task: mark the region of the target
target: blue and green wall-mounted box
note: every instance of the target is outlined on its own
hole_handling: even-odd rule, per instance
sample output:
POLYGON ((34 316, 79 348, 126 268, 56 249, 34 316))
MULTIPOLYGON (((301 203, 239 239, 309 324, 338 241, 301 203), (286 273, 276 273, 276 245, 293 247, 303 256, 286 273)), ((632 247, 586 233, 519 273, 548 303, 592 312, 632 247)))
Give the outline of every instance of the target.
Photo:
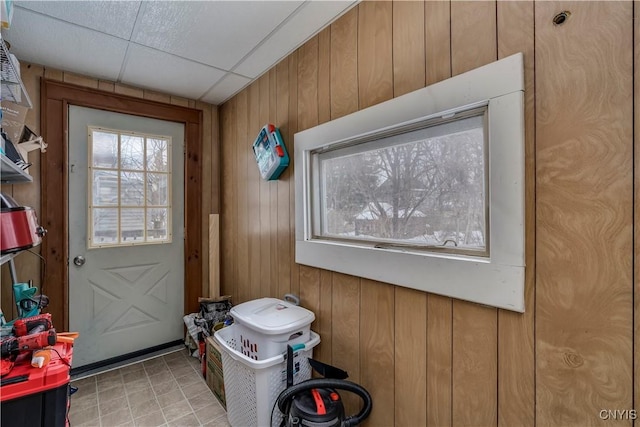
POLYGON ((260 131, 258 136, 253 144, 253 149, 257 164, 262 178, 266 180, 277 180, 280 175, 289 164, 289 157, 280 133, 279 129, 272 124, 266 124, 260 131))

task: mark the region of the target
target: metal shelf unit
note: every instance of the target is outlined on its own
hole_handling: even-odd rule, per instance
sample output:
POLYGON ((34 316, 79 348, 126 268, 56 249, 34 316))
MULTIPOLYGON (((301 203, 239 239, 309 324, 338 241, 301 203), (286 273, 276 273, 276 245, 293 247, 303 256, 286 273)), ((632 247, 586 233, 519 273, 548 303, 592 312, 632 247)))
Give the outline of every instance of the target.
POLYGON ((4 184, 25 183, 33 181, 33 178, 28 173, 21 169, 12 161, 4 155, 0 155, 0 181, 4 184))
POLYGON ((3 39, 0 38, 1 45, 0 49, 1 69, 1 94, 2 100, 10 101, 23 106, 32 107, 32 103, 21 79, 19 73, 9 55, 8 49, 3 39))

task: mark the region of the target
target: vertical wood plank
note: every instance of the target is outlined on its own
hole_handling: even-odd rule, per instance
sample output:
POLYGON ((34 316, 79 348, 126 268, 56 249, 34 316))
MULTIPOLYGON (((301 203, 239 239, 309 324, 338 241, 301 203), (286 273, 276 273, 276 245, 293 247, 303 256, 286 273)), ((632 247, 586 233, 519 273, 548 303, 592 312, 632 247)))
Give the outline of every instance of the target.
POLYGON ((115 83, 113 82, 106 81, 100 80, 98 83, 98 89, 103 91, 110 92, 114 92, 115 90, 115 83))
MULTIPOLYGON (((632 159, 633 151, 633 27, 633 2, 542 2, 535 5, 536 109, 536 201, 537 205, 536 220, 536 423, 540 425, 609 425, 612 421, 599 417, 599 409, 630 408, 633 403, 632 369, 633 359, 632 253, 633 195, 632 159), (562 25, 553 25, 552 18, 562 10, 569 10, 572 16, 562 25)), ((632 425, 631 420, 621 420, 617 425, 632 425)))
POLYGON ((248 98, 247 91, 244 90, 238 94, 236 102, 237 107, 236 128, 237 128, 235 150, 236 148, 236 175, 235 180, 237 191, 237 249, 236 253, 238 269, 237 272, 238 281, 237 288, 238 302, 246 301, 254 298, 250 291, 249 284, 249 272, 248 257, 249 253, 248 244, 248 225, 250 221, 250 213, 248 209, 247 186, 248 188, 247 171, 247 158, 250 154, 248 146, 247 130, 248 114, 248 98))
POLYGON ((211 187, 212 189, 210 193, 211 199, 211 212, 218 214, 220 213, 220 193, 221 189, 220 185, 221 179, 221 164, 220 160, 221 152, 219 109, 217 106, 211 105, 211 120, 212 124, 211 135, 211 169, 212 173, 211 178, 211 187))
POLYGON ((171 96, 171 104, 173 105, 177 105, 185 107, 189 107, 189 101, 188 99, 176 96, 171 96))
POLYGON ((425 11, 425 34, 426 86, 451 77, 451 40, 450 33, 451 29, 450 10, 450 1, 426 1, 424 5, 425 11))
MULTIPOLYGON (((427 346, 426 363, 427 377, 426 396, 427 420, 426 425, 436 427, 450 426, 452 413, 452 299, 431 294, 427 296, 427 323, 426 340, 427 346)), ((450 2, 436 2, 426 1, 425 6, 425 37, 426 85, 432 84, 450 77, 451 71, 450 2)))
POLYGON ((419 425, 423 426, 427 424, 427 364, 425 363, 427 350, 427 294, 423 292, 395 286, 395 342, 394 349, 395 371, 394 375, 395 381, 395 421, 396 425, 404 426, 419 425))
POLYGON ((209 214, 209 235, 208 239, 210 247, 208 252, 209 276, 209 283, 208 281, 209 288, 206 294, 210 297, 217 297, 221 296, 220 291, 220 268, 219 264, 220 260, 219 243, 219 234, 220 230, 219 219, 219 214, 209 214))
POLYGON ((394 0, 393 6, 393 93, 396 97, 415 90, 425 86, 425 21, 424 17, 425 11, 423 2, 394 0))
MULTIPOLYGON (((332 359, 337 367, 347 371, 349 375, 349 380, 360 384, 360 374, 361 368, 360 359, 360 314, 361 310, 360 299, 360 278, 337 273, 333 273, 332 313, 333 317, 332 328, 332 359)), ((347 394, 343 397, 346 413, 356 413, 360 406, 359 398, 347 394)))
MULTIPOLYGON (((278 244, 277 235, 278 231, 277 227, 278 223, 278 181, 270 181, 268 184, 270 197, 269 201, 270 214, 269 231, 271 276, 270 283, 268 290, 268 296, 282 298, 284 295, 278 295, 278 264, 279 256, 277 242, 278 244)), ((269 98, 270 102, 268 123, 275 125, 277 117, 277 101, 278 97, 276 75, 276 68, 274 67, 269 70, 269 98)))
MULTIPOLYGON (((257 298, 261 292, 260 288, 262 280, 261 275, 261 246, 260 241, 261 229, 260 231, 261 224, 260 219, 256 217, 260 212, 260 187, 261 177, 254 156, 249 156, 246 158, 248 171, 248 212, 253 213, 251 222, 249 220, 249 258, 250 294, 253 298, 257 298)), ((260 89, 259 82, 257 81, 251 84, 248 89, 249 127, 249 133, 254 139, 257 135, 262 125, 260 121, 260 89)))
MULTIPOLYGON (((634 100, 634 111, 635 115, 634 128, 635 132, 634 141, 634 158, 635 162, 634 169, 635 184, 634 207, 634 237, 635 241, 634 248, 635 259, 634 268, 635 287, 634 292, 635 303, 634 308, 634 372, 634 408, 640 408, 640 293, 640 230, 637 224, 640 224, 640 66, 634 66, 634 87, 635 91, 634 100)), ((640 63, 640 25, 636 24, 634 36, 635 43, 634 52, 634 64, 640 63)), ((634 0, 634 21, 640 24, 640 0, 634 0)))
MULTIPOLYGON (((291 272, 292 252, 290 234, 290 204, 294 204, 290 199, 290 186, 293 179, 292 166, 285 169, 277 184, 278 203, 277 212, 277 251, 278 255, 277 264, 278 273, 277 288, 277 293, 279 297, 291 292, 291 272)), ((276 125, 280 130, 283 141, 291 157, 294 155, 289 134, 290 127, 289 118, 289 73, 288 60, 283 60, 276 67, 276 80, 277 100, 276 125)))
POLYGON ((298 130, 301 131, 312 127, 318 125, 318 54, 319 50, 318 36, 315 36, 299 49, 298 80, 298 130))
POLYGON ((69 83, 81 86, 89 87, 97 89, 98 87, 98 80, 93 78, 84 76, 69 72, 64 72, 62 81, 69 83))
MULTIPOLYGON (((453 306, 452 414, 452 425, 497 426, 497 310, 454 299, 453 306)), ((496 60, 497 56, 496 25, 496 2, 451 2, 451 13, 452 74, 456 75, 496 60)))
MULTIPOLYGON (((261 277, 260 294, 255 297, 268 296, 271 285, 270 229, 271 225, 270 196, 270 182, 260 179, 260 183, 259 187, 260 195, 259 221, 260 227, 260 265, 261 277)), ((259 80, 259 118, 261 127, 268 123, 269 119, 269 107, 270 103, 269 96, 269 73, 265 73, 259 80)))
POLYGON ((121 94, 138 98, 144 98, 144 90, 126 85, 115 83, 114 90, 115 93, 121 94))
MULTIPOLYGON (((294 134, 298 131, 298 51, 296 50, 288 57, 289 75, 289 123, 288 136, 290 152, 294 152, 295 146, 294 134)), ((299 267, 295 260, 295 180, 293 179, 295 168, 295 156, 290 156, 290 195, 290 236, 291 258, 291 280, 290 285, 292 293, 299 294, 299 267)))
POLYGON ((45 67, 44 72, 44 76, 46 79, 59 81, 63 81, 64 77, 64 73, 62 71, 45 67))
POLYGON ((394 309, 395 303, 394 286, 365 279, 361 279, 362 286, 360 298, 360 305, 363 309, 360 313, 360 379, 361 383, 370 393, 375 403, 367 425, 376 426, 394 426, 394 418, 395 390, 391 385, 395 384, 394 357, 394 309))
POLYGON ((331 108, 330 72, 331 68, 330 64, 331 52, 331 27, 326 28, 318 34, 318 123, 320 124, 329 121, 331 117, 330 106, 331 108))
POLYGON ((453 337, 452 300, 446 297, 430 294, 427 301, 427 333, 426 337, 427 345, 427 387, 426 391, 427 403, 427 421, 426 425, 436 427, 452 425, 452 359, 453 337))
POLYGON ((331 25, 330 58, 330 107, 331 119, 335 119, 354 112, 358 110, 358 68, 357 64, 358 38, 358 7, 354 7, 331 25))
POLYGON ((387 100, 393 97, 393 69, 392 46, 392 2, 365 1, 359 4, 358 21, 358 75, 359 105, 361 109, 387 100))
POLYGON ((321 270, 319 294, 319 321, 316 326, 322 340, 318 348, 317 353, 320 360, 330 364, 332 363, 332 327, 333 319, 332 312, 333 272, 326 270, 321 270))
MULTIPOLYGON (((171 103, 171 97, 170 95, 154 91, 148 90, 144 90, 143 98, 146 99, 169 104, 171 103)), ((201 103, 199 104, 203 104, 205 103, 201 103)), ((104 82, 99 82, 102 83, 104 82)))
POLYGON ((320 269, 303 265, 300 265, 300 305, 312 311, 315 315, 315 320, 310 327, 317 332, 319 323, 320 293, 320 269))
POLYGON ((502 310, 498 311, 498 361, 498 425, 506 427, 511 426, 535 426, 535 373, 534 328, 535 296, 534 290, 535 270, 535 102, 534 71, 534 6, 532 0, 519 2, 498 2, 497 26, 498 30, 498 57, 502 58, 518 52, 524 52, 525 68, 525 240, 525 314, 502 310))
POLYGON ((212 244, 209 240, 210 235, 210 222, 212 191, 212 134, 211 105, 209 104, 198 102, 197 106, 202 112, 203 121, 202 124, 202 166, 201 170, 202 176, 202 191, 201 198, 202 202, 201 223, 202 221, 201 252, 203 261, 203 276, 202 291, 201 295, 207 296, 210 288, 210 276, 209 272, 210 268, 210 262, 209 250, 212 244))
POLYGON ((228 254, 235 254, 237 250, 237 191, 235 187, 236 173, 235 137, 236 131, 236 97, 224 104, 221 112, 222 120, 222 154, 222 219, 221 242, 222 252, 227 255, 223 257, 222 270, 222 289, 224 294, 232 295, 235 304, 240 302, 237 291, 237 258, 228 254))

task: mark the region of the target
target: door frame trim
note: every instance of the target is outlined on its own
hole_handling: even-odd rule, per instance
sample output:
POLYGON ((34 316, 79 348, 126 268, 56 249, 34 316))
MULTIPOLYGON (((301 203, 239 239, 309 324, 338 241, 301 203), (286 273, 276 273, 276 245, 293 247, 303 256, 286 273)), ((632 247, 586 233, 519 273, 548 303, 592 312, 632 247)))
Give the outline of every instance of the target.
POLYGON ((157 102, 42 78, 41 83, 41 135, 49 146, 41 163, 41 223, 48 231, 47 236, 43 239, 41 253, 46 263, 46 274, 43 287, 50 300, 47 312, 51 312, 54 324, 68 330, 69 313, 68 298, 69 287, 68 278, 68 143, 68 106, 73 105, 163 120, 184 123, 185 162, 184 177, 185 234, 184 249, 184 314, 198 311, 198 298, 201 292, 203 280, 203 262, 201 257, 202 215, 202 194, 203 114, 202 110, 157 102), (189 216, 192 211, 199 214, 189 216))

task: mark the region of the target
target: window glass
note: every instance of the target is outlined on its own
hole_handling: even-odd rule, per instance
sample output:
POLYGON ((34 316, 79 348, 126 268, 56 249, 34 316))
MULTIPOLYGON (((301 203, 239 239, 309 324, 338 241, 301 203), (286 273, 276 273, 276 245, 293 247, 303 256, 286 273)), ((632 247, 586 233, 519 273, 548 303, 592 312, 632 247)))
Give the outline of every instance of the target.
POLYGON ((93 248, 107 246, 171 242, 171 161, 170 156, 172 140, 168 137, 154 136, 114 130, 108 130, 90 127, 90 172, 89 199, 90 229, 88 247, 93 248))
POLYGON ((316 209, 319 228, 318 238, 324 237, 426 247, 438 246, 447 251, 467 250, 486 251, 486 221, 486 148, 484 110, 477 115, 443 123, 432 123, 427 127, 380 139, 317 154, 319 168, 320 208, 316 209))

